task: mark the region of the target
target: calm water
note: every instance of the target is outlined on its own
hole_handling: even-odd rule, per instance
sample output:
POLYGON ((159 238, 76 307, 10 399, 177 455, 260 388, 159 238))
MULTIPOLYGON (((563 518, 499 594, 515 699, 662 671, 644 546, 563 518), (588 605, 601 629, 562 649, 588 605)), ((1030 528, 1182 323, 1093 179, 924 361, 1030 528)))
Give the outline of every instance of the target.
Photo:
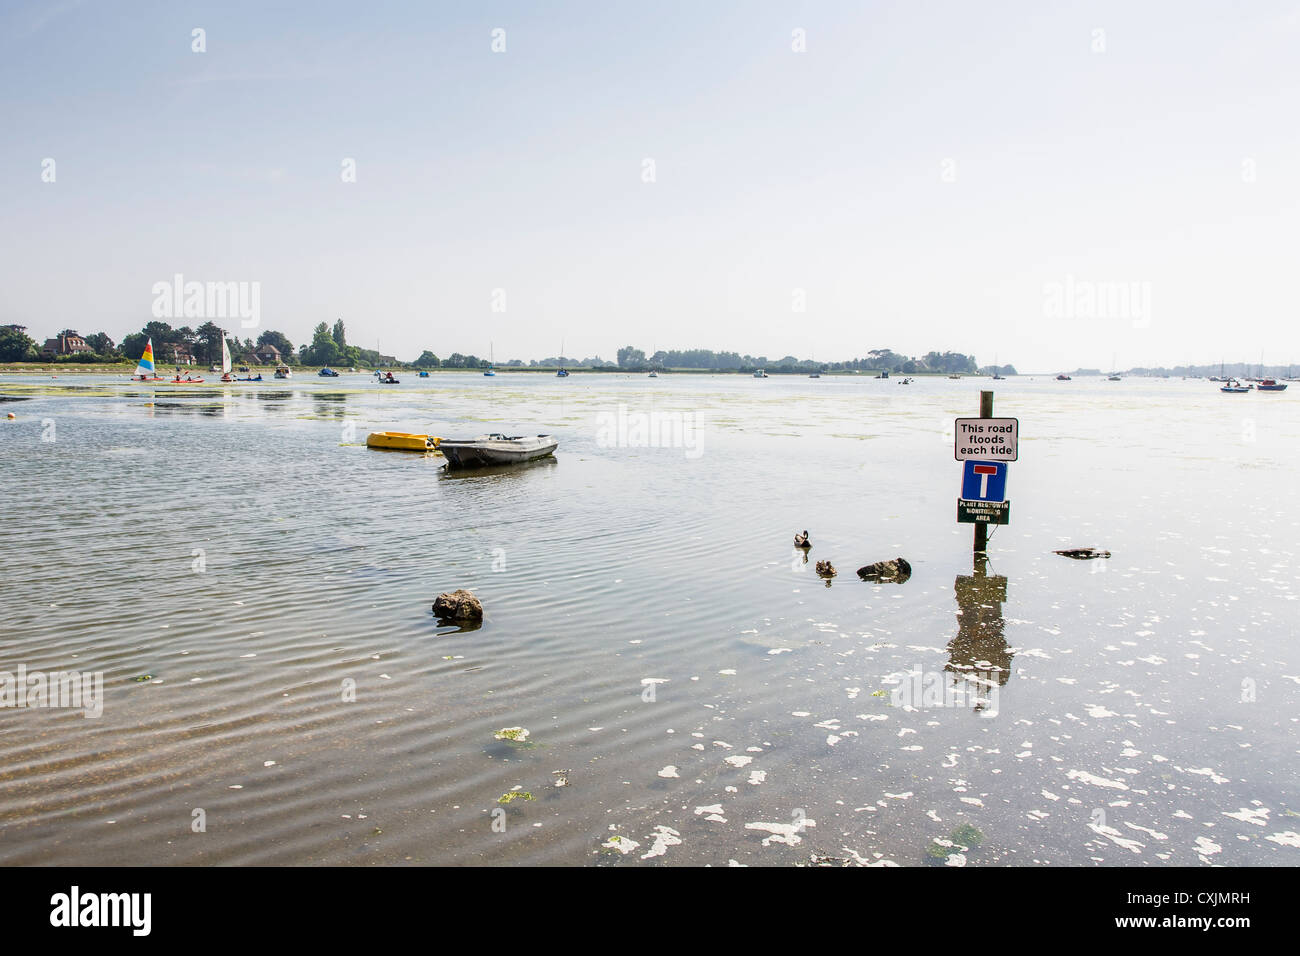
POLYGON ((364 377, 157 390, 110 378, 0 376, 2 458, 0 670, 104 672, 103 716, 50 708, 0 708, 0 862, 103 864, 792 864, 819 855, 896 864, 1300 864, 1298 591, 1300 392, 1230 396, 1199 380, 917 380, 571 375, 501 374, 446 374, 382 389, 364 377), (978 388, 997 385, 996 413, 1021 418, 1021 459, 1011 467, 1012 524, 994 531, 987 567, 973 566, 970 528, 954 522, 961 467, 952 460, 951 419, 978 413, 978 388), (553 432, 561 440, 555 461, 497 474, 444 478, 441 458, 367 451, 365 433, 386 428, 463 437, 488 431, 553 432), (487 609, 482 628, 458 632, 430 616, 435 595, 472 587, 487 609), (914 568, 906 584, 864 584, 853 569, 901 554, 914 568), (981 700, 906 697, 909 687, 962 686, 960 673, 984 680, 981 700), (677 430, 677 447, 639 447, 647 422, 677 430), (1069 545, 1109 548, 1111 560, 1073 561, 1050 553, 1069 545), (791 548, 792 533, 807 528, 814 544, 808 564, 791 548), (498 729, 527 727, 526 745, 494 739, 498 729), (826 558, 840 570, 829 588, 812 570, 826 558))

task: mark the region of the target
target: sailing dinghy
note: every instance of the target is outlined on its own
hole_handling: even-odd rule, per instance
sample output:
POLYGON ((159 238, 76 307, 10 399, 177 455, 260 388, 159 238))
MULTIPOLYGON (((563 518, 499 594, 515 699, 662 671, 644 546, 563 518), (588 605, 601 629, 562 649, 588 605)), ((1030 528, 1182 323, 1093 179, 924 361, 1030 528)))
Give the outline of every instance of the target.
POLYGON ((132 379, 134 381, 146 382, 151 381, 163 381, 162 377, 157 377, 154 361, 151 337, 149 337, 132 379))

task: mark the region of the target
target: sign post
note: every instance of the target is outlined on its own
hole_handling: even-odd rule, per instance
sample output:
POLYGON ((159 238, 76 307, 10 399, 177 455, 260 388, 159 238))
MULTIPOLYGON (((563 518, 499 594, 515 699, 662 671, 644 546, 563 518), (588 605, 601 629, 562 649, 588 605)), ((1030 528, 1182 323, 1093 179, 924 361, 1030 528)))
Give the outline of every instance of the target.
MULTIPOLYGON (((987 522, 976 522, 974 531, 973 552, 982 553, 987 552, 987 522)), ((993 390, 982 390, 980 394, 980 418, 989 419, 993 417, 993 390)))
POLYGON ((1018 418, 998 419, 993 417, 993 391, 981 391, 979 418, 956 419, 954 430, 954 457, 964 463, 962 493, 958 501, 958 522, 975 524, 973 549, 976 554, 987 552, 988 524, 1008 524, 1010 504, 1005 495, 1008 463, 1018 459, 1018 418))

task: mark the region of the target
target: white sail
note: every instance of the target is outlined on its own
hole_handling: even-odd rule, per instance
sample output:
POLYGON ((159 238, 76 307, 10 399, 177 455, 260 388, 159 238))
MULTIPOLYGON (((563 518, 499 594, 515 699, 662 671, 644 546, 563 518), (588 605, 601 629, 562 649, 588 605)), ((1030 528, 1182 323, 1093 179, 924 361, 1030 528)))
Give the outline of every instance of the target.
POLYGON ((222 372, 228 374, 231 372, 232 368, 231 356, 223 330, 222 337, 222 372))

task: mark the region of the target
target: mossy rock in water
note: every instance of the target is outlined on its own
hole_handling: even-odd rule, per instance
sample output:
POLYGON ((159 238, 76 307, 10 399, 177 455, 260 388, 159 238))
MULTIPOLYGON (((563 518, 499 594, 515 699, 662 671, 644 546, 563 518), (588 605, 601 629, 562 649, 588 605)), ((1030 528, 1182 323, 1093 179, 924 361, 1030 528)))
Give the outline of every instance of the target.
POLYGON ((954 843, 973 848, 978 846, 984 841, 984 835, 978 828, 970 824, 966 823, 955 828, 949 836, 954 843))
POLYGON ((930 843, 926 849, 926 855, 930 859, 942 861, 947 859, 950 854, 955 848, 951 841, 935 839, 930 843))
POLYGON ((503 794, 496 802, 507 806, 517 799, 528 801, 533 801, 536 799, 532 793, 528 791, 511 791, 503 794))
POLYGON ((953 829, 948 838, 934 838, 926 849, 925 854, 931 861, 945 861, 954 854, 964 853, 979 846, 984 840, 984 834, 976 827, 970 824, 962 824, 953 829))

